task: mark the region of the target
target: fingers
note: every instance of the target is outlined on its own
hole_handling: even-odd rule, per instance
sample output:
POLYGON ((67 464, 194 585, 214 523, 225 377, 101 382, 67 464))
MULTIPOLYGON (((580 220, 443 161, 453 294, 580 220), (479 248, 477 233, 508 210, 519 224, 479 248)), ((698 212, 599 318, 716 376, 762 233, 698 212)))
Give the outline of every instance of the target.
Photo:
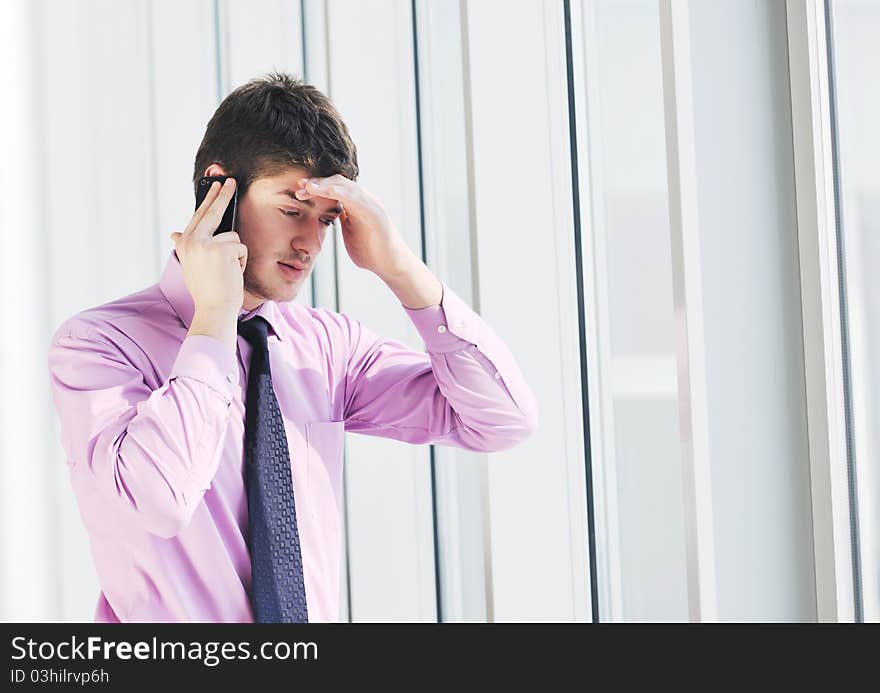
MULTIPOLYGON (((224 232, 211 237, 212 241, 223 243, 241 244, 241 240, 239 234, 233 230, 228 232, 224 232)), ((180 232, 172 232, 169 236, 176 246, 179 239, 183 238, 187 233, 191 233, 191 228, 190 231, 180 232)))
POLYGON ((228 232, 224 232, 213 236, 213 240, 221 242, 227 242, 242 243, 238 233, 234 231, 230 231, 228 232))
POLYGON ((227 178, 207 210, 196 224, 192 231, 193 235, 206 239, 211 237, 218 226, 235 191, 236 185, 235 179, 231 178, 227 178))
POLYGON ((347 199, 346 191, 344 190, 342 185, 330 183, 320 183, 313 181, 309 181, 304 188, 304 192, 310 196, 316 196, 339 200, 347 199))
POLYGON ((350 197, 349 191, 352 181, 340 174, 335 174, 331 176, 323 178, 305 178, 298 180, 302 188, 296 191, 295 194, 299 199, 306 199, 313 196, 323 197, 340 201, 344 201, 350 197))
POLYGON ((243 270, 248 255, 247 246, 231 239, 226 242, 214 243, 212 238, 207 247, 213 251, 220 253, 223 257, 227 258, 231 261, 237 261, 243 270))
POLYGON ((345 224, 348 220, 350 215, 348 209, 353 210, 357 216, 358 211, 374 207, 385 210, 383 205, 377 196, 362 186, 340 174, 336 174, 325 178, 300 178, 298 182, 302 187, 293 192, 298 200, 307 200, 313 198, 324 198, 339 202, 342 209, 338 219, 345 224))
POLYGON ((221 188, 219 181, 213 181, 207 192, 205 197, 202 202, 196 210, 183 233, 189 233, 197 226, 210 206, 216 198, 221 188))

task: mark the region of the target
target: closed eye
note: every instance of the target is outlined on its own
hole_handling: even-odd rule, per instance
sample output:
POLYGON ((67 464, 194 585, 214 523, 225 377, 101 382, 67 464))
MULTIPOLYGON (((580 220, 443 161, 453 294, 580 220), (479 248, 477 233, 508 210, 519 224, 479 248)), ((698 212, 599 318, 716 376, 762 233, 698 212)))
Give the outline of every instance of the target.
MULTIPOLYGON (((286 216, 292 217, 296 217, 301 216, 300 212, 281 209, 280 211, 286 216)), ((326 226, 332 226, 335 220, 331 219, 325 219, 321 221, 326 226)))

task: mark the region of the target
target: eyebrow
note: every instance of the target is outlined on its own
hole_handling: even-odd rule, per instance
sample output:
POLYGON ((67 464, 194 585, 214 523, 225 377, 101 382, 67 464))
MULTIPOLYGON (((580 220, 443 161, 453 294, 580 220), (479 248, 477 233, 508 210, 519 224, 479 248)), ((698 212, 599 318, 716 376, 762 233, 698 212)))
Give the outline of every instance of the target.
MULTIPOLYGON (((283 189, 277 192, 279 194, 283 194, 300 203, 313 207, 315 206, 315 202, 310 199, 302 200, 296 197, 294 191, 290 189, 283 189)), ((342 212, 342 207, 336 206, 326 209, 324 213, 331 214, 338 214, 342 212)))

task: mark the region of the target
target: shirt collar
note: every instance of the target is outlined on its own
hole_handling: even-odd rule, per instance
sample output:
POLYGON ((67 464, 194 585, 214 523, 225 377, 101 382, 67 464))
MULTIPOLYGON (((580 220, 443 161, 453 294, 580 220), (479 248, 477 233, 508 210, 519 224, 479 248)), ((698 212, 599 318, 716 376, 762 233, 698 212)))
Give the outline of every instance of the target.
MULTIPOLYGON (((184 325, 188 329, 191 323, 195 309, 192 297, 185 285, 182 268, 174 250, 172 250, 159 282, 160 289, 184 325)), ((271 331, 279 340, 285 341, 281 328, 283 321, 276 302, 267 300, 255 309, 248 311, 243 308, 239 309, 239 319, 247 319, 259 315, 267 321, 271 331)))

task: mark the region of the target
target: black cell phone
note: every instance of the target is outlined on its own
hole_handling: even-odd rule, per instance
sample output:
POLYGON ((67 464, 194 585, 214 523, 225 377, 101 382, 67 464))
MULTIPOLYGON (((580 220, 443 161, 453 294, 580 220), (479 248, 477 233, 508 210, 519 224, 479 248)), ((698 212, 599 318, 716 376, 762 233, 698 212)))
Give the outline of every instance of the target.
MULTIPOLYGON (((238 188, 236 184, 236 188, 232 197, 218 226, 213 235, 225 232, 237 230, 237 204, 238 188)), ((218 180, 221 185, 230 176, 204 176, 199 179, 196 186, 195 195, 196 200, 194 209, 198 209, 204 200, 213 182, 218 180)))

